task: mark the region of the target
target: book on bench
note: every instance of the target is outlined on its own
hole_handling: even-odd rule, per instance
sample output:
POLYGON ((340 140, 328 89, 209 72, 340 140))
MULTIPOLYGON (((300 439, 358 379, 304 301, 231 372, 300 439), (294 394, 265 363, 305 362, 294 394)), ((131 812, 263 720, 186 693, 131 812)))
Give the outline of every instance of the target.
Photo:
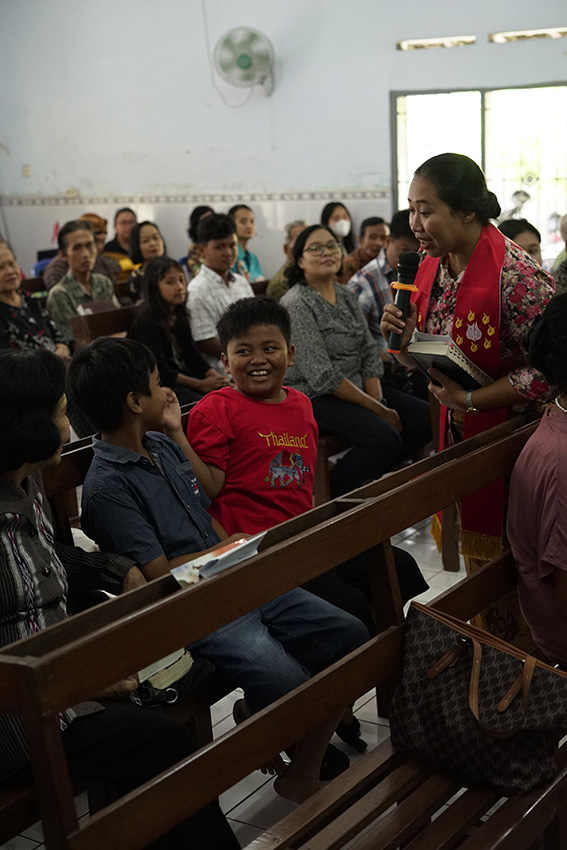
POLYGON ((442 372, 461 386, 466 390, 474 390, 493 382, 492 378, 469 359, 450 336, 426 334, 416 331, 411 342, 406 350, 406 352, 419 369, 424 373, 430 382, 440 385, 429 373, 428 369, 432 367, 442 372))
POLYGON ((267 532, 265 531, 248 538, 244 538, 228 543, 171 570, 172 575, 182 587, 186 587, 197 582, 201 578, 207 578, 257 554, 259 546, 267 532))

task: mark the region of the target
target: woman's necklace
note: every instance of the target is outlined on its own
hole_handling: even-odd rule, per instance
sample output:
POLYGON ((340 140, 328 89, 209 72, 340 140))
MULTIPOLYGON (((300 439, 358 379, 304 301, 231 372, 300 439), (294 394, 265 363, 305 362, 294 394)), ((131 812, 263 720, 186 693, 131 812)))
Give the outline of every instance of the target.
POLYGON ((567 415, 567 408, 563 407, 559 401, 559 400, 557 397, 555 400, 555 403, 559 410, 563 413, 567 415))

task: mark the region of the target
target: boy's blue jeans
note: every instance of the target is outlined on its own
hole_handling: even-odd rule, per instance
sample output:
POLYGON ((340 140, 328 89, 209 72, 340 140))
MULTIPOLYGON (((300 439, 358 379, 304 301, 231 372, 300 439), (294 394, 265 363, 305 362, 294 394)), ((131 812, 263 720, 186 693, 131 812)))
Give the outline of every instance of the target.
POLYGON ((271 703, 367 641, 369 637, 367 629, 358 619, 299 587, 290 591, 188 646, 193 655, 205 658, 213 663, 221 675, 244 690, 247 702, 253 711, 257 711, 271 703))

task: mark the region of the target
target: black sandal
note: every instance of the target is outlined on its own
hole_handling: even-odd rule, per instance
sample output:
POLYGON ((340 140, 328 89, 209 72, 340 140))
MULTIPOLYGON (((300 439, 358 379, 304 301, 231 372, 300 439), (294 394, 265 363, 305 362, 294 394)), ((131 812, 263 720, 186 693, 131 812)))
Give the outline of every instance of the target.
POLYGON ((366 751, 367 747, 367 742, 362 739, 361 734, 361 726, 359 721, 354 715, 352 721, 348 724, 339 723, 335 731, 339 738, 357 752, 362 753, 366 751))

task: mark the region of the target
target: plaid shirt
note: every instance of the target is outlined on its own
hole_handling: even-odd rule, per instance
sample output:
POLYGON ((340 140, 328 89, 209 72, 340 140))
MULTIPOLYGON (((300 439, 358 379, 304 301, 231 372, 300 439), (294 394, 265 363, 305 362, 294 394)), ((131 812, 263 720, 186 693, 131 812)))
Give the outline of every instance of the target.
POLYGON ((93 293, 88 293, 86 289, 79 283, 69 270, 61 280, 49 292, 46 306, 51 318, 57 327, 65 343, 72 344, 74 339, 71 323, 71 318, 77 314, 77 306, 95 301, 112 301, 115 307, 121 307, 115 295, 112 281, 107 277, 101 274, 91 273, 90 279, 93 293))
POLYGON ((387 347, 386 342, 380 331, 380 322, 382 317, 384 304, 393 302, 390 284, 395 279, 396 273, 389 264, 383 249, 378 256, 353 275, 346 285, 349 290, 354 294, 365 317, 370 331, 380 349, 385 351, 387 347))

